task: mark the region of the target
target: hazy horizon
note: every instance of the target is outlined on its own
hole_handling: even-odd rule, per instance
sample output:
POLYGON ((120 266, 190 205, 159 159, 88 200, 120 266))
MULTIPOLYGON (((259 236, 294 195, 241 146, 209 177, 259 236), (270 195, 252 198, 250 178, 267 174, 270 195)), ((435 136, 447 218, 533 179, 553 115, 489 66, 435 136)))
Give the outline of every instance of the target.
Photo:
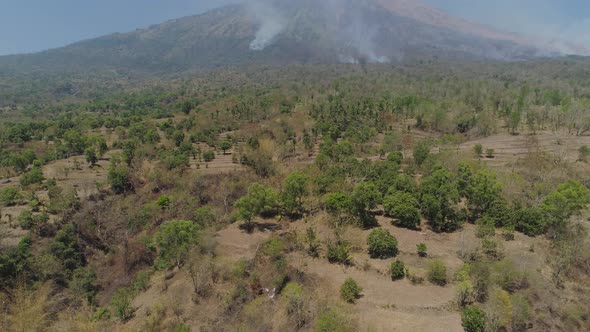
MULTIPOLYGON (((0 15, 0 39, 4 41, 0 46, 0 55, 31 53, 64 46, 79 41, 117 32, 126 32, 183 16, 199 14, 211 9, 240 1, 240 0, 130 0, 125 1, 103 0, 99 2, 74 0, 56 0, 52 1, 32 0, 6 0, 0 15)), ((522 0, 517 3, 509 0, 498 0, 492 3, 478 0, 426 0, 423 1, 452 15, 500 29, 538 37, 568 41, 590 47, 590 3, 582 0, 522 0)))

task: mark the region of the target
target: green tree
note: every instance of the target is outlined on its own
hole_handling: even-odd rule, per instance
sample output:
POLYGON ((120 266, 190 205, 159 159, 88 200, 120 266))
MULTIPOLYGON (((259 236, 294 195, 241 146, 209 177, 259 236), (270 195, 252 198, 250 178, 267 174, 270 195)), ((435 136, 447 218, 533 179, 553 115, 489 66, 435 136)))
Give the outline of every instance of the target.
POLYGON ((64 133, 64 142, 69 154, 82 154, 87 146, 87 142, 86 138, 82 135, 80 131, 71 129, 64 133))
POLYGON ((51 253, 61 261, 65 269, 70 273, 85 264, 85 259, 82 253, 82 251, 78 243, 76 233, 73 225, 69 224, 64 227, 63 229, 58 232, 51 246, 51 253))
POLYGON ((214 160, 215 158, 215 153, 212 151, 204 151, 202 155, 204 161, 206 162, 210 162, 214 160))
POLYGON ((470 209, 475 217, 479 217, 489 210, 492 205, 497 201, 501 199, 501 194, 503 189, 502 185, 498 182, 494 173, 486 170, 480 170, 472 176, 467 192, 467 196, 470 209))
POLYGON ((474 153, 479 157, 481 157, 483 154, 483 148, 482 144, 479 144, 479 143, 475 145, 473 149, 474 153))
POLYGON ((422 141, 414 146, 413 153, 414 160, 417 165, 420 166, 427 160, 430 154, 430 145, 427 141, 422 141))
POLYGON ((398 252, 398 244, 397 239, 386 230, 381 228, 379 228, 374 230, 369 234, 367 242, 368 242, 368 252, 372 258, 379 258, 383 259, 396 256, 398 252))
POLYGON ((117 165, 112 165, 109 169, 108 175, 108 179, 111 185, 111 188, 115 194, 122 194, 133 190, 133 185, 131 181, 131 176, 129 168, 125 166, 117 165))
POLYGON ((307 130, 304 130, 303 137, 303 143, 307 152, 309 157, 312 153, 314 148, 314 142, 313 137, 309 134, 307 130))
POLYGON ((578 181, 570 180, 569 181, 558 186, 558 188, 547 196, 541 206, 541 210, 546 217, 549 226, 555 229, 560 230, 565 228, 565 222, 573 215, 578 212, 590 203, 590 190, 578 181))
POLYGON ((183 265, 190 250, 194 246, 198 243, 200 230, 199 226, 192 221, 180 220, 173 220, 165 223, 160 226, 160 230, 154 235, 154 243, 158 251, 158 256, 161 264, 165 266, 173 264, 179 267, 183 265))
POLYGON ((308 190, 308 178, 303 172, 297 171, 289 175, 286 179, 283 186, 283 191, 281 195, 283 206, 287 213, 291 215, 299 215, 302 213, 303 203, 303 197, 307 194, 308 190))
POLYGON ((263 184, 255 183, 249 187, 246 195, 237 200, 234 206, 238 209, 238 217, 246 223, 246 227, 250 230, 252 226, 252 221, 255 216, 270 216, 276 213, 276 211, 278 204, 278 195, 273 189, 265 187, 263 184))
POLYGON ((352 212, 353 206, 352 200, 350 196, 343 193, 338 192, 329 194, 325 200, 324 205, 327 212, 331 214, 336 221, 336 225, 340 225, 346 222, 346 219, 350 214, 352 212))
POLYGON ((456 230, 461 225, 454 207, 459 200, 459 193, 456 181, 452 174, 448 170, 436 165, 431 175, 423 179, 420 189, 421 195, 420 201, 422 213, 429 220, 433 230, 437 232, 447 232, 456 230))
POLYGON ((375 217, 372 215, 371 211, 376 208, 382 199, 381 194, 374 183, 366 182, 360 182, 355 188, 351 196, 353 209, 355 215, 363 226, 366 227, 373 225, 376 223, 375 217))
POLYGON ((515 225, 516 230, 525 234, 529 236, 534 236, 542 234, 546 231, 547 227, 547 222, 545 217, 543 213, 540 209, 536 208, 524 208, 516 211, 514 215, 514 219, 515 225))
POLYGON ((518 111, 512 111, 509 116, 509 126, 511 134, 514 135, 517 133, 521 120, 521 113, 518 111))
POLYGON ((408 193, 414 196, 417 196, 418 187, 415 180, 412 176, 405 174, 399 174, 394 178, 393 184, 388 193, 392 194, 396 192, 403 192, 408 193))
POLYGON ((362 289, 355 280, 349 277, 345 281, 342 285, 340 289, 340 294, 342 299, 347 302, 352 303, 354 303, 361 295, 362 289))
POLYGON ((469 195, 470 186, 472 182, 473 174, 473 170, 471 166, 465 162, 461 162, 458 166, 457 177, 457 187, 459 191, 460 196, 465 197, 469 195))
POLYGON ((94 148, 86 148, 86 150, 84 152, 85 158, 88 163, 92 166, 93 166, 97 163, 98 159, 96 152, 94 148))
POLYGON ((225 155, 227 150, 231 149, 232 145, 231 142, 227 141, 223 141, 220 143, 220 147, 222 150, 224 155, 225 155))
POLYGON ((185 140, 185 136, 184 132, 180 131, 181 130, 177 130, 172 133, 172 139, 173 139, 176 146, 179 147, 184 140, 185 140))
POLYGON ((404 192, 397 192, 386 196, 383 200, 384 211, 387 216, 398 219, 397 225, 404 228, 416 229, 420 224, 420 213, 418 208, 419 204, 417 199, 411 194, 404 192))

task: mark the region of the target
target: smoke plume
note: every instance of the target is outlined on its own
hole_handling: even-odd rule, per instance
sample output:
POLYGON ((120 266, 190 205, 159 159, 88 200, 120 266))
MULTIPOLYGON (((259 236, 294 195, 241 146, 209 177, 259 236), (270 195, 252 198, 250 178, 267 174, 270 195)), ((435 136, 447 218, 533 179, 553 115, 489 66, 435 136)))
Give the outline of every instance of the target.
POLYGON ((256 33, 255 38, 250 44, 250 49, 254 51, 259 51, 264 50, 267 46, 271 45, 277 36, 283 31, 285 22, 281 13, 273 6, 271 1, 259 0, 254 0, 247 2, 247 9, 249 13, 258 23, 260 25, 256 33))
POLYGON ((374 42, 377 36, 379 27, 372 23, 361 8, 366 8, 366 0, 277 0, 246 0, 246 7, 250 16, 259 26, 254 39, 249 46, 252 51, 261 51, 275 42, 277 38, 286 28, 288 19, 294 15, 292 4, 303 3, 313 10, 312 16, 323 24, 336 28, 329 31, 325 41, 340 50, 339 58, 342 63, 358 63, 362 62, 377 63, 383 63, 391 61, 387 57, 380 55, 374 42), (342 16, 342 12, 347 14, 342 16))

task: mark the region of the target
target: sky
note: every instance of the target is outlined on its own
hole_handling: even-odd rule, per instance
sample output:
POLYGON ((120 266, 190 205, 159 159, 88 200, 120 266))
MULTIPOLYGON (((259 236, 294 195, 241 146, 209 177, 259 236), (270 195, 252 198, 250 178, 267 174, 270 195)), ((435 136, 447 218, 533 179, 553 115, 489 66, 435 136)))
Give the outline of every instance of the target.
MULTIPOLYGON (((174 18, 201 13, 209 9, 240 0, 0 0, 0 55, 34 52, 66 45, 70 43, 115 32, 125 32, 155 24, 174 18)), ((423 0, 426 2, 455 15, 505 30, 548 38, 570 40, 590 47, 590 0, 423 0)))

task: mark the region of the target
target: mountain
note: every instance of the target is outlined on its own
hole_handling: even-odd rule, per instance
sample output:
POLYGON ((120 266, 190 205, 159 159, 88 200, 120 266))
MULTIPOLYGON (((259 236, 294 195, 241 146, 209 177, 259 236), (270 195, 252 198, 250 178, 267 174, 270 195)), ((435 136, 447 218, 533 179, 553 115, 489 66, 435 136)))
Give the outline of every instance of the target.
MULTIPOLYGON (((283 64, 293 63, 382 62, 398 61, 410 57, 425 57, 473 59, 505 59, 510 60, 559 54, 556 48, 548 44, 541 47, 539 43, 515 34, 500 32, 490 28, 459 19, 414 0, 255 0, 210 11, 200 15, 182 18, 127 33, 118 33, 35 54, 0 57, 0 73, 13 73, 39 71, 77 71, 100 70, 167 72, 232 65, 264 63, 283 64)), ((586 49, 578 49, 577 53, 584 53, 586 49)))

